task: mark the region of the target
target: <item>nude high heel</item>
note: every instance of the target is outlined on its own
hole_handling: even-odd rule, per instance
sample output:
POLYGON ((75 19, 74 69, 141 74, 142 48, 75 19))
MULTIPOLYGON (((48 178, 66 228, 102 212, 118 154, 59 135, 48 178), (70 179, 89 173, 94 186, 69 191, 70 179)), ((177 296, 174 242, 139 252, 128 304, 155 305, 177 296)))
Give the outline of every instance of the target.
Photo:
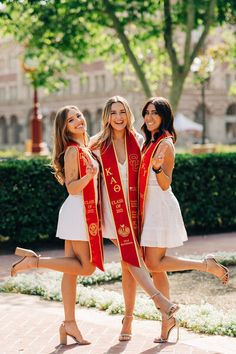
POLYGON ((31 250, 18 247, 16 247, 15 251, 15 255, 23 257, 39 257, 41 256, 35 253, 35 252, 31 250))
POLYGON ((179 323, 174 317, 174 322, 173 326, 170 327, 167 333, 167 335, 164 339, 162 336, 158 338, 156 338, 154 339, 154 343, 166 343, 168 341, 170 334, 173 330, 175 327, 177 330, 176 342, 174 343, 177 343, 179 339, 179 323))
MULTIPOLYGON (((124 333, 120 333, 119 337, 119 341, 127 341, 131 340, 132 336, 132 334, 124 333)), ((133 320, 133 316, 131 315, 125 315, 122 320, 122 325, 126 317, 127 318, 132 318, 133 320)))
POLYGON ((35 267, 27 266, 26 267, 24 270, 30 269, 33 268, 38 268, 38 264, 40 256, 41 255, 36 254, 34 251, 17 247, 15 251, 15 255, 21 256, 22 258, 18 261, 12 264, 11 270, 10 272, 12 277, 16 276, 17 273, 16 266, 21 263, 25 261, 27 257, 33 257, 37 258, 36 266, 35 267))
MULTIPOLYGON (((178 305, 176 304, 171 304, 167 311, 164 311, 164 313, 167 317, 167 319, 169 319, 180 309, 178 305)), ((150 295, 150 299, 154 299, 154 297, 162 295, 161 294, 159 291, 155 293, 151 296, 150 295)), ((160 310, 160 307, 157 308, 160 310)))
POLYGON ((74 341, 80 345, 87 345, 91 344, 90 342, 84 339, 80 340, 79 340, 74 336, 68 333, 67 332, 65 326, 67 323, 76 322, 73 320, 71 321, 63 321, 59 329, 60 343, 62 345, 67 345, 67 336, 70 336, 74 341))
POLYGON ((208 260, 213 260, 217 266, 224 270, 224 274, 220 277, 217 276, 217 277, 221 282, 222 284, 227 285, 229 280, 229 272, 228 268, 219 263, 215 258, 214 255, 210 254, 204 258, 204 261, 206 265, 206 272, 208 272, 212 274, 216 276, 214 273, 210 272, 209 272, 208 265, 208 260))

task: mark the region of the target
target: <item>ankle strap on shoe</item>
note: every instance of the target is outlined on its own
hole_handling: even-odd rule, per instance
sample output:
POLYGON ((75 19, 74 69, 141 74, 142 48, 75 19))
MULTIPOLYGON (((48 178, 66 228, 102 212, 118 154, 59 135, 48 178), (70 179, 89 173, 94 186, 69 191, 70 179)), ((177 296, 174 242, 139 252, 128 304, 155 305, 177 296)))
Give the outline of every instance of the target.
POLYGON ((161 295, 160 294, 159 290, 158 292, 154 293, 153 295, 148 298, 151 299, 151 300, 155 298, 154 297, 161 295))
POLYGON ((77 321, 73 320, 66 320, 62 322, 65 324, 72 323, 74 323, 77 321))

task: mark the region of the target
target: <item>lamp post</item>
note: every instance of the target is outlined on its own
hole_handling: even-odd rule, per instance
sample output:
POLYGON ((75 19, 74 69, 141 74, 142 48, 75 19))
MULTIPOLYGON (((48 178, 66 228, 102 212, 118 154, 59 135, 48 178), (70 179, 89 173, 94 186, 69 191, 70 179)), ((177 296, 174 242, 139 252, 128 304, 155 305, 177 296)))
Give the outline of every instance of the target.
POLYGON ((33 97, 33 107, 31 123, 32 145, 32 154, 41 154, 43 153, 42 132, 42 117, 39 113, 39 109, 38 94, 37 86, 35 78, 37 68, 36 68, 35 64, 32 65, 24 62, 23 64, 23 68, 26 73, 30 74, 32 81, 34 90, 33 97))
POLYGON ((204 146, 206 139, 206 114, 205 95, 205 91, 206 85, 210 78, 212 71, 213 73, 214 67, 214 62, 213 58, 205 56, 201 56, 203 57, 195 57, 191 66, 191 70, 195 75, 196 80, 201 86, 201 90, 202 112, 202 122, 203 126, 202 139, 202 143, 204 146))

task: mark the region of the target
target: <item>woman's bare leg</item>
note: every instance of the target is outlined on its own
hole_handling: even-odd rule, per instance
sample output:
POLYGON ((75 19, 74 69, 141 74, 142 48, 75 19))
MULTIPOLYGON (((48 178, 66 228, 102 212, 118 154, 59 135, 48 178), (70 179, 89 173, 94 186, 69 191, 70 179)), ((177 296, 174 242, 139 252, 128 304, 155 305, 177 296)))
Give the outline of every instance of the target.
MULTIPOLYGON (((152 272, 152 276, 155 287, 165 296, 170 300, 169 283, 168 277, 166 272, 152 272)), ((162 319, 161 338, 166 338, 168 334, 169 328, 173 327, 173 319, 168 320, 165 316, 162 316, 162 319)), ((160 259, 165 256, 166 250, 166 248, 159 248, 158 259, 160 259)))
MULTIPOLYGON (((80 342, 85 341, 77 325, 75 316, 76 298, 77 275, 73 275, 65 273, 63 275, 61 286, 62 295, 64 308, 65 320, 65 324, 66 332, 70 334, 76 338, 80 342)), ((65 241, 65 257, 77 257, 82 265, 86 266, 88 265, 90 257, 89 246, 84 248, 82 256, 80 251, 79 246, 76 242, 69 241, 65 241)), ((91 270, 90 266, 87 271, 91 270)))
POLYGON ((225 270, 218 264, 214 260, 210 259, 206 260, 195 260, 166 256, 164 251, 164 255, 162 251, 167 249, 155 247, 145 247, 145 262, 148 268, 152 272, 178 271, 185 270, 196 270, 204 272, 208 272, 214 275, 219 278, 223 278, 225 274, 225 270))
MULTIPOLYGON (((132 274, 131 274, 128 266, 126 262, 121 261, 122 273, 122 287, 125 306, 125 315, 123 320, 121 332, 121 336, 119 337, 123 340, 127 340, 127 338, 122 338, 121 337, 124 337, 124 333, 130 335, 132 331, 132 318, 134 310, 135 304, 136 293, 137 283, 135 279, 132 274)), ((113 239, 111 241, 118 247, 117 241, 113 239)))
MULTIPOLYGON (((141 267, 136 267, 131 265, 127 263, 127 266, 134 279, 135 279, 144 290, 151 298, 153 300, 156 307, 159 308, 163 315, 163 316, 167 317, 169 316, 166 316, 173 304, 161 293, 159 291, 154 285, 149 273, 146 268, 141 256, 141 249, 139 249, 140 255, 140 259, 141 267)), ((126 292, 129 292, 128 288, 126 292)), ((117 245, 116 241, 114 243, 117 245)))
POLYGON ((84 276, 92 274, 95 268, 88 260, 84 258, 84 263, 81 262, 81 257, 88 252, 89 248, 87 241, 67 241, 72 243, 74 250, 75 246, 79 252, 80 257, 74 256, 76 257, 60 257, 56 258, 52 257, 26 257, 20 262, 14 266, 14 271, 19 272, 24 271, 28 269, 39 268, 44 268, 61 272, 73 275, 84 275, 84 276))
POLYGON ((151 298, 154 302, 155 306, 160 309, 161 313, 165 316, 169 311, 173 304, 161 293, 159 291, 155 286, 146 268, 142 259, 141 260, 141 267, 136 267, 129 264, 128 266, 130 271, 138 283, 151 298))

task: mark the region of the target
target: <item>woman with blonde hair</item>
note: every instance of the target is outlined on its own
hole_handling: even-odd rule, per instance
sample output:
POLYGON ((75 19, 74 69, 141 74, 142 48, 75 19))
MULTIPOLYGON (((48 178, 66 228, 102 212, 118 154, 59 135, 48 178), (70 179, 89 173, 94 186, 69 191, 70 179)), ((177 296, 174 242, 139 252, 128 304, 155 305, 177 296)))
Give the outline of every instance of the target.
POLYGON ((143 140, 141 136, 137 134, 133 126, 134 121, 134 117, 130 108, 126 100, 122 97, 118 96, 114 96, 107 101, 103 110, 102 119, 102 127, 101 132, 91 139, 90 145, 92 150, 99 157, 102 167, 102 181, 103 237, 108 238, 118 247, 121 255, 122 275, 122 284, 125 303, 125 315, 122 322, 123 326, 119 338, 120 341, 127 341, 131 339, 131 326, 135 302, 136 290, 136 282, 138 282, 154 302, 156 307, 160 310, 164 317, 172 317, 174 313, 178 310, 178 306, 172 303, 159 292, 152 282, 140 255, 140 249, 138 243, 139 232, 138 227, 138 174, 141 157, 140 147, 143 140))
POLYGON ((86 130, 86 121, 83 115, 76 106, 65 106, 58 111, 55 118, 54 129, 54 144, 52 164, 56 178, 62 185, 65 184, 69 195, 60 209, 56 236, 65 240, 65 257, 59 258, 45 257, 41 257, 31 250, 17 248, 15 254, 24 257, 19 261, 12 265, 11 274, 13 276, 20 272, 34 268, 45 268, 54 270, 65 273, 63 275, 61 287, 64 306, 65 319, 60 327, 60 340, 61 344, 67 344, 67 336, 71 336, 78 344, 83 345, 91 343, 84 339, 77 325, 75 317, 76 291, 76 284, 78 275, 84 276, 92 274, 97 266, 103 271, 103 242, 100 230, 100 221, 97 186, 98 180, 98 162, 87 147, 88 141, 86 130))

